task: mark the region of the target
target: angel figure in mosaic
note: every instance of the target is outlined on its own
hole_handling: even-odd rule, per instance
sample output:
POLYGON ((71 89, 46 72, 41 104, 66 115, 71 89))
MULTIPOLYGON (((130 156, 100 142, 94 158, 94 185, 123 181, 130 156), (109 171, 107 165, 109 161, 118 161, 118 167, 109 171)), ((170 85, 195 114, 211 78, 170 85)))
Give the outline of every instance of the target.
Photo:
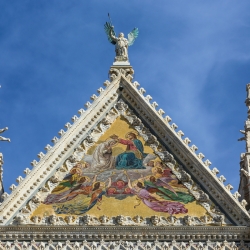
POLYGON ((186 204, 195 200, 195 198, 191 195, 187 193, 179 191, 177 191, 170 185, 171 179, 164 177, 166 178, 158 178, 158 180, 155 176, 151 176, 147 179, 144 179, 143 183, 145 187, 146 190, 151 194, 156 194, 160 197, 165 200, 178 201, 186 204))
MULTIPOLYGON (((52 193, 47 196, 43 203, 47 205, 52 204, 59 203, 63 203, 69 201, 73 199, 80 194, 87 194, 89 193, 91 189, 92 183, 96 181, 96 176, 94 176, 94 178, 92 182, 90 181, 89 177, 85 176, 82 176, 78 181, 76 186, 74 186, 66 190, 67 191, 60 192, 58 191, 61 191, 61 188, 56 188, 52 191, 52 193)), ((60 183, 59 186, 60 187, 60 183)))
POLYGON ((89 168, 89 164, 85 162, 77 162, 70 171, 68 175, 66 175, 62 181, 59 184, 52 192, 57 192, 61 191, 66 188, 70 188, 73 187, 78 184, 78 182, 82 179, 84 172, 84 168, 85 170, 88 166, 89 168))
POLYGON ((156 193, 150 193, 146 188, 142 180, 137 180, 132 183, 128 175, 127 173, 128 181, 128 186, 131 190, 133 194, 137 195, 140 201, 139 204, 135 205, 135 208, 141 204, 142 201, 147 207, 157 212, 165 212, 171 214, 169 215, 182 213, 184 214, 188 212, 188 211, 182 203, 174 201, 168 201, 164 199, 163 199, 156 193))
POLYGON ((138 36, 139 32, 138 28, 134 28, 128 35, 128 39, 125 38, 123 33, 119 33, 118 37, 117 38, 114 30, 114 26, 112 26, 111 22, 106 22, 104 26, 108 39, 111 43, 115 45, 115 50, 116 54, 115 61, 128 61, 128 46, 134 45, 133 44, 135 40, 138 36))
POLYGON ((81 189, 75 190, 67 195, 67 197, 72 197, 73 195, 74 199, 74 202, 66 202, 62 204, 55 204, 54 209, 57 214, 75 214, 77 215, 86 213, 88 211, 96 205, 99 210, 100 210, 100 206, 102 201, 102 196, 106 193, 107 187, 108 189, 111 185, 111 178, 109 178, 105 181, 104 182, 98 181, 96 181, 96 177, 95 175, 93 182, 92 180, 92 185, 84 186, 81 189), (78 197, 78 199, 74 197, 79 196, 78 197))

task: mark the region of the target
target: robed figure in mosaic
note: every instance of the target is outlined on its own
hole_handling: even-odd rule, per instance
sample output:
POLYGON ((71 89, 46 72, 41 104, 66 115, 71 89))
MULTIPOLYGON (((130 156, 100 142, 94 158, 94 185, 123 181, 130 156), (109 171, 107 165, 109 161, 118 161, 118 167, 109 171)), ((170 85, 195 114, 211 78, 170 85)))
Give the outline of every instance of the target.
POLYGON ((118 155, 116 159, 116 169, 146 169, 143 165, 143 160, 147 155, 144 151, 143 145, 141 141, 137 138, 136 134, 132 132, 128 132, 125 139, 120 138, 116 135, 112 135, 111 138, 124 145, 128 145, 125 152, 118 155))

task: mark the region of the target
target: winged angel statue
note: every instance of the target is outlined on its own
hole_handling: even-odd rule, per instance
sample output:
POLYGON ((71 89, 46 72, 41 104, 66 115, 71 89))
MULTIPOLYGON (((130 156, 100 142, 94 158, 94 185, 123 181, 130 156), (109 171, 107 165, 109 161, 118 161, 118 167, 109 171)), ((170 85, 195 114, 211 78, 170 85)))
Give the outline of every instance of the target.
POLYGON ((110 41, 114 46, 115 44, 115 50, 116 54, 115 61, 128 61, 128 46, 134 45, 133 44, 135 40, 138 36, 139 32, 138 28, 134 28, 128 35, 128 39, 125 38, 123 33, 120 33, 118 37, 117 38, 114 30, 114 26, 112 26, 112 24, 108 22, 106 22, 104 26, 106 34, 107 34, 109 42, 110 41))

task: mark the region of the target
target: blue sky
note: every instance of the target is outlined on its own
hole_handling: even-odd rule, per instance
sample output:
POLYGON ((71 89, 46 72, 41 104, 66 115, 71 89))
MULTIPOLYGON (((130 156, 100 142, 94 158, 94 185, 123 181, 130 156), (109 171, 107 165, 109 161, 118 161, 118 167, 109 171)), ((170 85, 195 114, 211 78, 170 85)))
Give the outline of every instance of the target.
POLYGON ((245 151, 245 143, 236 141, 241 135, 238 129, 243 129, 246 113, 245 101, 246 95, 245 86, 250 80, 250 52, 249 48, 250 32, 250 1, 159 1, 93 1, 57 1, 53 0, 47 1, 5 1, 1 0, 0 5, 1 12, 0 19, 0 101, 0 127, 8 126, 9 130, 3 135, 11 138, 12 143, 0 142, 0 150, 4 155, 4 185, 6 191, 19 175, 24 176, 23 169, 30 167, 30 163, 48 143, 52 145, 51 140, 90 98, 108 77, 108 71, 114 59, 114 47, 108 41, 102 25, 108 20, 106 13, 110 13, 117 33, 121 31, 127 34, 135 27, 139 28, 140 34, 134 45, 129 48, 130 61, 135 71, 135 80, 139 82, 173 121, 185 134, 213 164, 227 179, 226 184, 231 183, 237 191, 239 180, 239 167, 240 153, 245 151))

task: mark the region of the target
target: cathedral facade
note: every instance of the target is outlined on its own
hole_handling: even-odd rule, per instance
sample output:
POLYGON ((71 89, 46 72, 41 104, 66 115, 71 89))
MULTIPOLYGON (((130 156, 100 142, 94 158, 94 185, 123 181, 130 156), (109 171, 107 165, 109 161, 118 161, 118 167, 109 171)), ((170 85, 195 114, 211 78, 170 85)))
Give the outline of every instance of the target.
MULTIPOLYGON (((232 186, 222 184, 226 181, 224 176, 218 176, 218 169, 210 167, 211 163, 202 153, 196 153, 197 149, 165 112, 158 105, 140 84, 133 80, 134 71, 128 60, 127 47, 138 35, 138 30, 134 29, 130 39, 126 40, 121 34, 117 38, 112 32, 112 26, 107 26, 107 33, 116 45, 116 58, 109 71, 109 79, 91 97, 92 101, 85 104, 86 109, 79 109, 78 114, 59 131, 60 138, 53 137, 53 145, 47 144, 45 152, 39 152, 39 161, 32 161, 33 169, 25 169, 26 178, 17 177, 18 185, 11 185, 11 194, 1 193, 2 202, 0 208, 0 250, 15 249, 52 249, 86 250, 95 249, 165 249, 198 249, 250 249, 250 217, 248 212, 249 192, 249 140, 250 122, 246 121, 243 140, 246 140, 247 152, 241 156, 241 180, 238 192, 231 193, 232 186)), ((2 171, 3 158, 1 154, 0 162, 2 171)), ((246 104, 249 106, 249 90, 246 104)))

